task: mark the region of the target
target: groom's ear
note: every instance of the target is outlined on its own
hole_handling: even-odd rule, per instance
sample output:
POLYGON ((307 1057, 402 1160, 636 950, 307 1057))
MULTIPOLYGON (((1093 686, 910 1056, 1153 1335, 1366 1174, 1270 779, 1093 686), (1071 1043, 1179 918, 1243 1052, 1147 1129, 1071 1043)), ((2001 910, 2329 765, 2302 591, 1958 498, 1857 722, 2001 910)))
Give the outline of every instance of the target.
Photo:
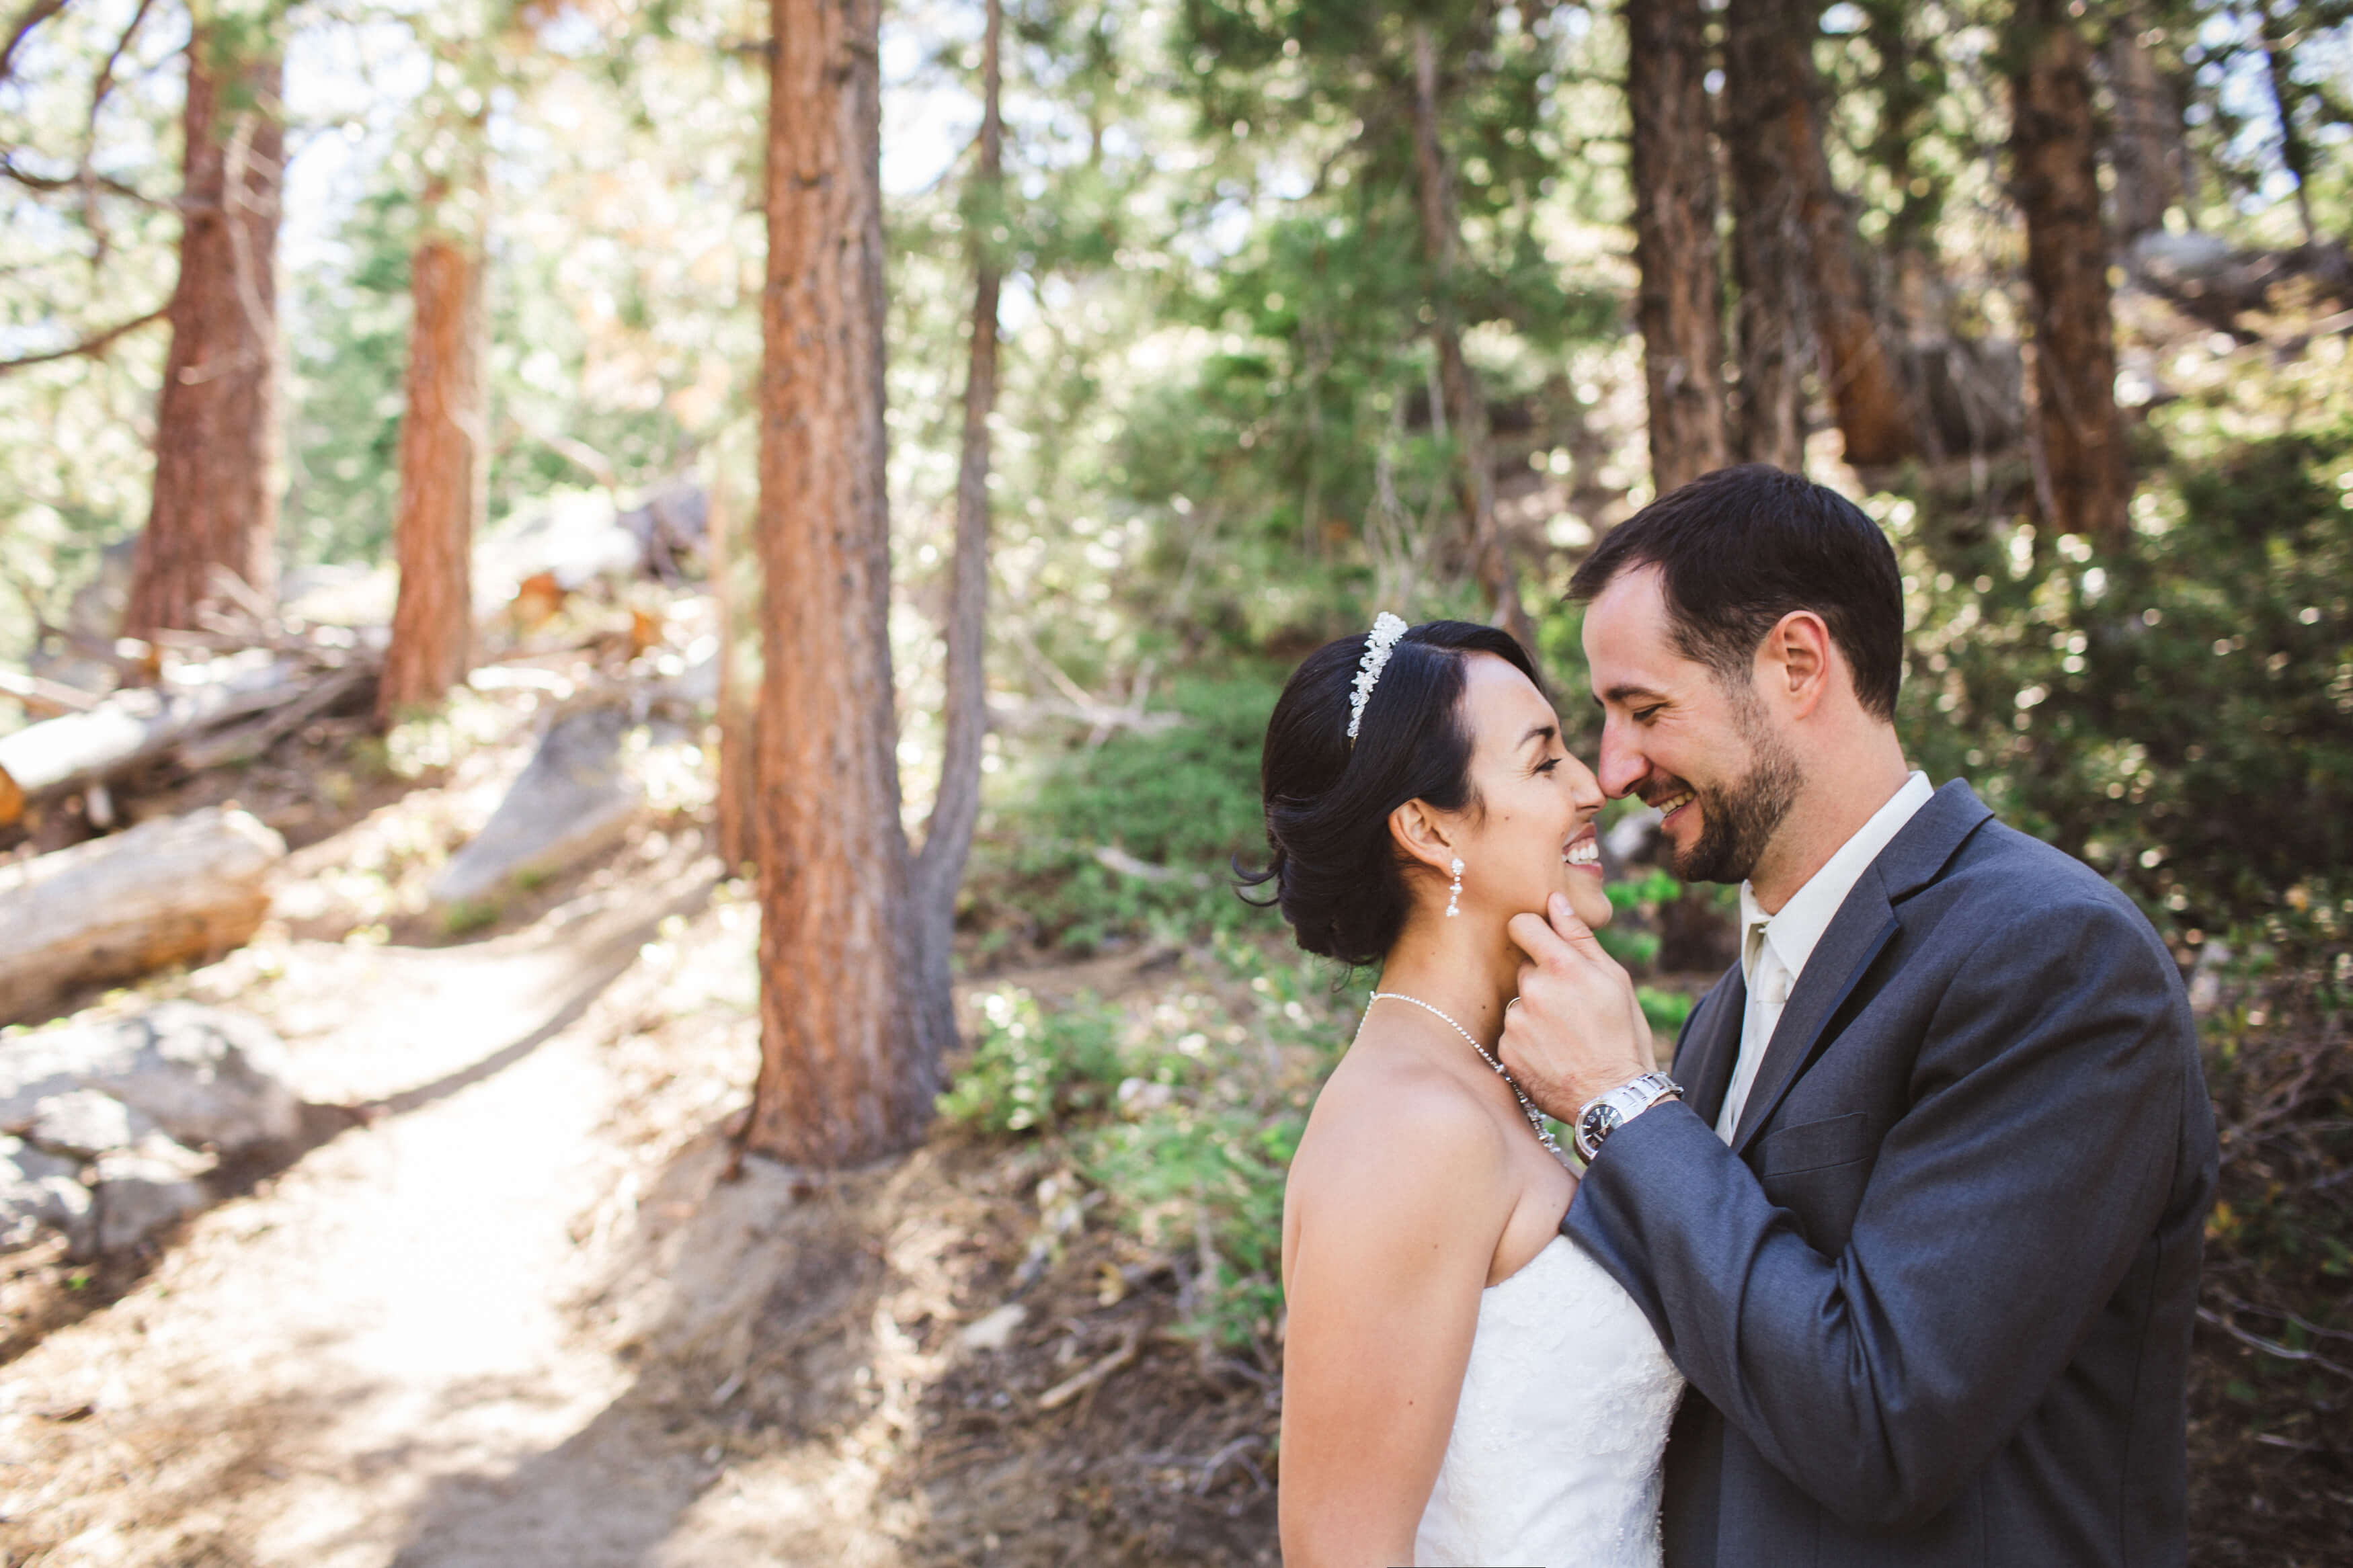
POLYGON ((1409 857, 1436 871, 1446 873, 1455 852, 1445 826, 1419 797, 1394 809, 1388 819, 1393 841, 1409 857))
POLYGON ((1824 619, 1811 610, 1797 610, 1785 615, 1767 637, 1762 651, 1768 683, 1767 691, 1781 700, 1790 716, 1801 719, 1811 715, 1827 694, 1839 671, 1834 644, 1824 619))

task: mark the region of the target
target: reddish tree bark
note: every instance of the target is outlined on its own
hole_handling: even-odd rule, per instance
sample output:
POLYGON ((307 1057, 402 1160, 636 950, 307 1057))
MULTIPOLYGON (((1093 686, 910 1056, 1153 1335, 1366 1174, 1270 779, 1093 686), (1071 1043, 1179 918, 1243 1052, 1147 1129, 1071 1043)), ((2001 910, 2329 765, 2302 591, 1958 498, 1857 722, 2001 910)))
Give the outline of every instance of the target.
POLYGON ((178 279, 168 311, 173 333, 158 408, 153 488, 149 520, 137 551, 124 625, 132 635, 194 626, 195 608, 213 595, 213 572, 224 568, 266 596, 274 592, 277 510, 276 331, 274 264, 284 145, 280 100, 281 65, 275 53, 235 58, 227 44, 240 34, 199 23, 187 47, 183 231, 178 279))
POLYGON ((1716 232, 1717 174, 1707 94, 1704 17, 1699 0, 1630 0, 1626 8, 1636 259, 1641 275, 1635 313, 1644 342, 1651 454, 1655 491, 1661 495, 1731 461, 1724 376, 1723 297, 1716 232))
POLYGON ((1461 315, 1453 297, 1453 279, 1460 245, 1459 218, 1453 199, 1451 169, 1439 134, 1440 111, 1435 43, 1428 22, 1416 22, 1413 30, 1413 102, 1418 208, 1432 309, 1431 336, 1438 360, 1441 408, 1455 457, 1457 493, 1476 579, 1488 595, 1495 623, 1533 650, 1535 643, 1496 517, 1491 428, 1482 388, 1462 349, 1461 315))
POLYGON ((975 277, 946 636, 944 738, 941 780, 913 874, 924 986, 944 994, 950 984, 955 903, 979 815, 982 751, 987 726, 984 668, 990 511, 988 487, 991 460, 989 421, 997 395, 998 325, 1002 269, 988 221, 1002 201, 1003 132, 1001 110, 1002 0, 987 0, 983 58, 983 114, 974 184, 981 221, 970 226, 975 277))
MULTIPOLYGON (((470 552, 486 502, 483 284, 477 208, 452 228, 437 224, 417 245, 411 258, 412 328, 406 379, 406 409, 399 436, 399 488, 394 531, 399 585, 378 700, 378 719, 387 721, 402 709, 437 703, 468 674, 473 637, 470 552)), ((448 193, 428 191, 427 209, 440 207, 448 193)))
POLYGON ((1745 457, 1795 469, 1803 459, 1803 371, 1810 348, 1845 442, 1845 458, 1858 467, 1885 466, 1920 449, 1914 405, 1874 314, 1849 209, 1831 181, 1821 133, 1821 87, 1811 53, 1822 7, 1818 0, 1731 0, 1726 12, 1726 91, 1736 216, 1736 270, 1741 288, 1742 444, 1745 457))
POLYGON ((922 1136, 954 1026, 948 997, 923 982, 895 760, 894 701, 888 637, 889 547, 884 485, 883 290, 876 0, 772 0, 772 88, 765 187, 768 241, 763 316, 757 545, 766 583, 756 762, 762 984, 762 1062, 743 1146, 794 1163, 838 1168, 907 1148, 922 1136))
POLYGON ((1736 444, 1743 458, 1796 471, 1802 468, 1805 426, 1804 367, 1812 352, 1806 235, 1801 210, 1802 140, 1811 122, 1801 79, 1793 79, 1783 0, 1732 0, 1725 16, 1725 132, 1731 181, 1738 383, 1736 444))
POLYGON ((2108 276, 2109 252, 2096 174, 2096 135, 2086 42, 2068 15, 2065 0, 2019 0, 2010 42, 2013 114, 2010 142, 2015 190, 2026 221, 2036 401, 2031 425, 2038 492, 2046 518, 2055 528, 2119 544, 2128 537, 2129 476, 2114 396, 2115 362, 2108 276))

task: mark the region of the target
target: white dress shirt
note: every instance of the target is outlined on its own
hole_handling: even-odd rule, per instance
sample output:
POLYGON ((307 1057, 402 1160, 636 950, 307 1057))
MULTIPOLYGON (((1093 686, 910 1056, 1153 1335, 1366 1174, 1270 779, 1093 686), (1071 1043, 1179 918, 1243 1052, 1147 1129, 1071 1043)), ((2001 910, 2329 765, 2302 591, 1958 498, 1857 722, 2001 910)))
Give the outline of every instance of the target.
POLYGON ((1730 1144, 1785 1005, 1809 958, 1862 874, 1934 793, 1925 773, 1914 771, 1900 788, 1777 912, 1769 915, 1758 905, 1751 885, 1744 880, 1739 892, 1742 936, 1741 962, 1746 992, 1738 1057, 1715 1127, 1719 1138, 1730 1144))

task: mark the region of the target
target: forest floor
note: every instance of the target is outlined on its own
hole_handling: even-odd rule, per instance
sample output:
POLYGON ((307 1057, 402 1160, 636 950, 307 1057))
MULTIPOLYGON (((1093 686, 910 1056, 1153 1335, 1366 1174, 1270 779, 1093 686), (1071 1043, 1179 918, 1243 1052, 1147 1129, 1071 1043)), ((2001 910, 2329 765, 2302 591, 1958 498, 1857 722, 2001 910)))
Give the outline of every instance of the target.
MULTIPOLYGON (((1098 1226, 1043 1248, 1036 1150, 943 1132, 915 1155, 870 1171, 815 1180, 754 1159, 731 1178, 726 1119, 745 1103, 757 1058, 753 903, 702 851, 700 829, 649 816, 623 845, 460 942, 410 918, 322 938, 358 868, 376 880, 462 836, 522 761, 516 743, 484 748, 438 786, 360 798, 296 838, 280 907, 302 911, 219 963, 100 1000, 104 1011, 182 994, 252 1010, 284 1037, 312 1135, 142 1259, 93 1269, 44 1249, 15 1256, 0 1286, 0 1551, 8 1565, 497 1565, 1271 1563, 1271 1398, 1262 1375, 1204 1366, 1194 1342, 1174 1337, 1175 1283, 1140 1247, 1098 1226), (1042 1402, 1040 1393, 1098 1366, 1104 1373, 1077 1398, 1042 1402)), ((1176 955, 1162 951, 1019 975, 1040 996, 1166 983, 1176 955)))

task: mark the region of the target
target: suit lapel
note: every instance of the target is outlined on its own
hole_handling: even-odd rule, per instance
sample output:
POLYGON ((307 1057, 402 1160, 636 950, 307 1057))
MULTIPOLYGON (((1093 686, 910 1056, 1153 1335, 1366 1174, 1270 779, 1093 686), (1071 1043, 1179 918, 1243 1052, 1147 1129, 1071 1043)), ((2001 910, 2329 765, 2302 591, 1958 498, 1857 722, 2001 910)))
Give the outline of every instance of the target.
POLYGON ((1914 816, 1857 881, 1807 963, 1778 1023, 1735 1133, 1733 1151, 1744 1152, 1789 1088, 1827 1044, 1822 1034, 1899 928, 1894 906, 1939 874, 1957 850, 1991 815, 1964 781, 1948 782, 1914 816))
POLYGON ((1775 1027, 1731 1144, 1736 1152, 1743 1152, 1805 1065, 1810 1064, 1821 1031, 1898 928, 1891 906, 1875 871, 1867 869, 1850 893, 1806 964, 1775 1027))
POLYGON ((1689 1104, 1712 1126, 1720 1111, 1737 1057, 1746 998, 1745 982, 1736 963, 1697 1005, 1678 1044, 1672 1065, 1674 1075, 1685 1087, 1689 1104))

